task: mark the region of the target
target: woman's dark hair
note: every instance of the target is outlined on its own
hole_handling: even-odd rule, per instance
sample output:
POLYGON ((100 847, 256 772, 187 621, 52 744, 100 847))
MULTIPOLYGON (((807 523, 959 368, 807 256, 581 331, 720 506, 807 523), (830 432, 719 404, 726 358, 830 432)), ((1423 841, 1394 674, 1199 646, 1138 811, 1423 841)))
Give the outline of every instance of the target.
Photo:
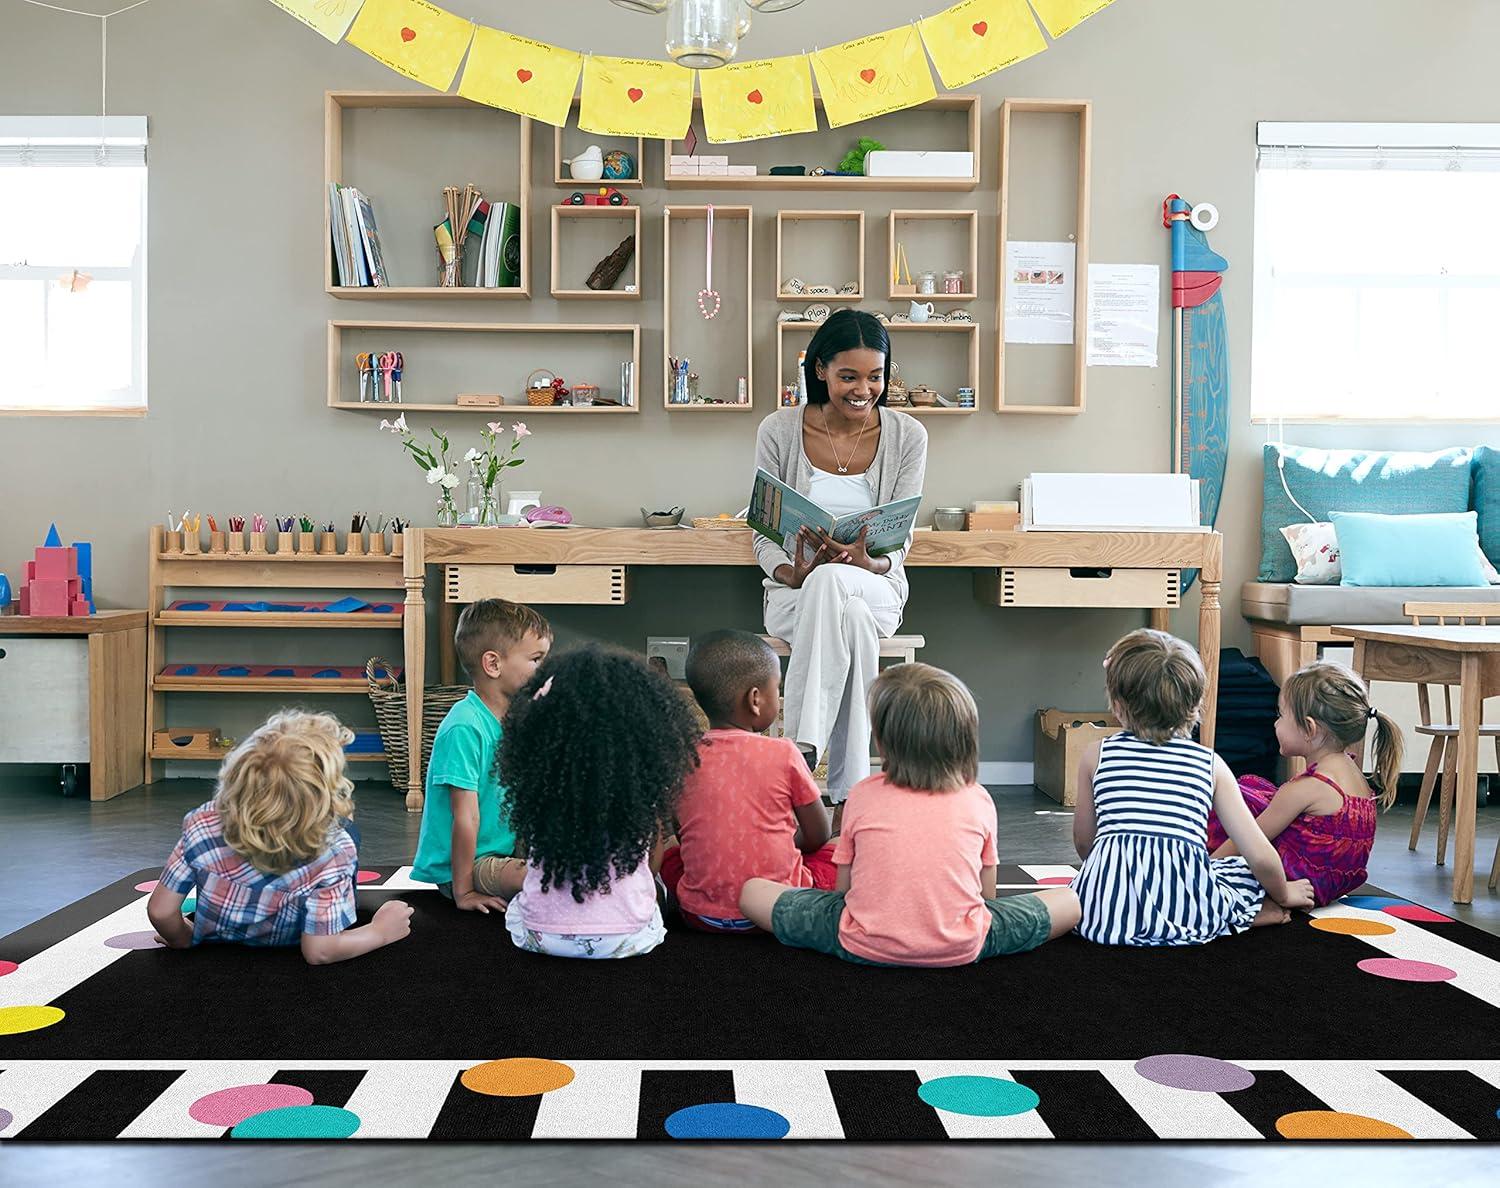
POLYGON ((816 375, 819 362, 827 368, 836 356, 848 350, 867 348, 880 352, 886 359, 886 378, 876 404, 885 406, 891 363, 890 340, 885 326, 874 316, 864 311, 846 308, 831 314, 818 328, 807 347, 804 365, 804 375, 809 404, 826 404, 829 399, 827 383, 816 375))
POLYGON ((504 719, 497 770, 521 854, 542 870, 542 888, 570 888, 575 902, 609 887, 612 866, 620 875, 630 874, 646 861, 662 824, 669 820, 687 774, 696 766, 700 728, 682 691, 631 653, 590 645, 549 657, 515 696, 504 719))

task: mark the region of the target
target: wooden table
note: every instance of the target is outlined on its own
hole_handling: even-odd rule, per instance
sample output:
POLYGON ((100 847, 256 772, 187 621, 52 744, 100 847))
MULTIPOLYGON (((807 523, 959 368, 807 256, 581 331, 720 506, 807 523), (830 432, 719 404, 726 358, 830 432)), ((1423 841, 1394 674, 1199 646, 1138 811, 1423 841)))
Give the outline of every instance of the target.
MULTIPOLYGON (((688 529, 675 531, 617 528, 543 530, 531 528, 421 528, 405 532, 404 576, 406 591, 404 624, 409 766, 407 810, 420 811, 424 797, 421 779, 422 694, 426 662, 426 566, 444 565, 443 602, 446 607, 488 596, 541 604, 622 603, 627 599, 631 566, 756 566, 750 529, 688 529)), ((1208 674, 1202 729, 1202 741, 1212 747, 1216 709, 1223 537, 1215 532, 919 532, 905 561, 907 568, 966 568, 974 571, 976 596, 1000 605, 1022 606, 1150 608, 1152 625, 1165 630, 1177 598, 1177 575, 1183 568, 1200 570, 1199 648, 1208 674), (1079 571, 1110 571, 1101 581, 1084 576, 1079 571), (1146 599, 1148 588, 1171 595, 1146 599)))
POLYGON ((102 610, 93 615, 64 617, 0 616, 0 735, 15 744, 37 743, 40 751, 11 750, 0 737, 0 755, 15 754, 17 760, 90 764, 90 800, 107 800, 146 781, 144 737, 147 612, 145 610, 102 610), (66 754, 52 748, 78 724, 87 738, 86 755, 66 754), (45 647, 83 648, 87 655, 46 654, 35 647, 46 641, 45 647), (6 664, 12 665, 14 680, 7 680, 6 664))
POLYGON ((1458 686, 1460 693, 1458 752, 1456 768, 1455 845, 1452 898, 1454 903, 1471 903, 1477 810, 1478 741, 1483 699, 1500 694, 1500 626, 1335 625, 1333 635, 1354 640, 1354 669, 1365 679, 1458 686))

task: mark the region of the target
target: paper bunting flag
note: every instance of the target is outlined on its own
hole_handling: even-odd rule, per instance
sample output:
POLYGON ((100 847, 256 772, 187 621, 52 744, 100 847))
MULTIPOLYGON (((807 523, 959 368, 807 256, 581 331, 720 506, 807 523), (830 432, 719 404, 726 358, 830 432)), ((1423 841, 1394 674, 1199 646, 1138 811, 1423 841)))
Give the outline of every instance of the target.
POLYGON ((1046 43, 1025 0, 964 0, 944 12, 919 22, 920 31, 928 52, 944 86, 949 89, 960 88, 1044 50, 1046 43))
POLYGON ((801 55, 732 64, 698 74, 705 131, 709 142, 725 143, 816 131, 817 123, 807 55, 801 55))
POLYGON ((917 105, 935 97, 936 91, 917 28, 909 25, 815 52, 811 57, 829 126, 835 128, 917 105))
POLYGON ((691 118, 694 72, 667 61, 621 58, 591 55, 585 58, 578 128, 601 135, 679 139, 685 134, 691 118))
POLYGON ((364 0, 271 0, 272 3, 303 22, 331 42, 337 43, 343 39, 364 0))
POLYGON ((350 43, 398 73, 439 91, 448 91, 472 39, 475 26, 469 20, 454 15, 424 0, 366 0, 346 38, 350 43))
POLYGON ((558 126, 566 125, 583 60, 581 54, 483 26, 477 29, 458 91, 461 96, 558 126))
POLYGON ((1052 39, 1059 38, 1090 17, 1107 7, 1114 0, 1030 0, 1052 39))

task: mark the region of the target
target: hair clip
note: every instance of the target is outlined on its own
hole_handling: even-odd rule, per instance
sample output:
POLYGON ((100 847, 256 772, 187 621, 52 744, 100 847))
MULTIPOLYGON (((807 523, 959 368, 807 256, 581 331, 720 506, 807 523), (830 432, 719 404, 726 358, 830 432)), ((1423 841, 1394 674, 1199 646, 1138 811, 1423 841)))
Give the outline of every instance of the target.
POLYGON ((1378 713, 1377 709, 1373 706, 1369 706, 1367 712, 1367 718, 1372 719, 1376 718, 1378 713))
POLYGON ((551 690, 555 676, 553 676, 549 676, 535 692, 532 697, 533 701, 543 699, 551 690))

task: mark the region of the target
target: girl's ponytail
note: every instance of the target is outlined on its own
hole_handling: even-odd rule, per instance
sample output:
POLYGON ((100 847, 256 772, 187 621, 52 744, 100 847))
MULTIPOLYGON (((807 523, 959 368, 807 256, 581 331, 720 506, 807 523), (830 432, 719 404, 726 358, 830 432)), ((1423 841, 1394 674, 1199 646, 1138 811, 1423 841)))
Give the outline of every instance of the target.
POLYGON ((1403 750, 1403 740, 1401 732, 1393 720, 1386 714, 1371 706, 1368 713, 1375 721, 1373 749, 1374 781, 1380 792, 1379 804, 1382 810, 1388 810, 1395 802, 1400 775, 1403 750))
POLYGON ((1381 809, 1387 809, 1394 803, 1401 770, 1403 743, 1401 732, 1393 720, 1370 704, 1368 685, 1359 676, 1344 666, 1326 661, 1318 661, 1299 670, 1283 683, 1282 696, 1295 721, 1301 725, 1310 720, 1322 728, 1341 748, 1363 747, 1372 718, 1375 722, 1374 757, 1374 785, 1379 788, 1381 809))

